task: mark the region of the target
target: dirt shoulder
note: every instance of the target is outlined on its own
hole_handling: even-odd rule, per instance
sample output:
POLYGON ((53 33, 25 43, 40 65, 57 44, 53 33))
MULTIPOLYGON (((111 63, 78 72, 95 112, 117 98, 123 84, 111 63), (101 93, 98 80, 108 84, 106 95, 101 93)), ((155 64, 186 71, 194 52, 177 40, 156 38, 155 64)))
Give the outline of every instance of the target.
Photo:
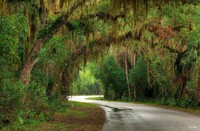
POLYGON ((68 107, 68 109, 64 112, 58 112, 54 114, 53 119, 48 122, 42 123, 44 124, 40 126, 35 130, 52 131, 61 131, 59 130, 66 131, 64 130, 71 131, 100 131, 104 123, 105 119, 105 114, 104 110, 99 107, 95 105, 85 103, 73 102, 69 101, 67 105, 68 107))

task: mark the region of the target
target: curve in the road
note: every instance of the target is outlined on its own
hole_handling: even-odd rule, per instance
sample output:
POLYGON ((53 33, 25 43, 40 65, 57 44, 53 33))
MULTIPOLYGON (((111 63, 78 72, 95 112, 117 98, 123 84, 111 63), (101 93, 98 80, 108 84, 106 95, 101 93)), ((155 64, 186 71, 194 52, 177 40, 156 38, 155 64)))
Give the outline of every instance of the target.
POLYGON ((200 117, 196 116, 186 113, 172 110, 155 107, 147 106, 139 104, 126 103, 120 102, 111 102, 105 101, 89 100, 85 98, 91 97, 95 97, 93 96, 72 96, 74 97, 70 97, 70 100, 82 102, 93 103, 98 105, 104 109, 106 113, 106 121, 102 129, 102 131, 200 131, 200 117))

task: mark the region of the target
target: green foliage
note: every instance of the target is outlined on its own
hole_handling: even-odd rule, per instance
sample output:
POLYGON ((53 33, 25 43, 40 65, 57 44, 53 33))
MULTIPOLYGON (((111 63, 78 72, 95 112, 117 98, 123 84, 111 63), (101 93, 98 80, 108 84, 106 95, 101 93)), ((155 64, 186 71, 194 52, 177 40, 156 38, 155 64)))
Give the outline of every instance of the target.
POLYGON ((189 108, 194 107, 195 103, 195 101, 193 99, 189 98, 190 99, 185 99, 179 102, 178 105, 180 107, 185 108, 189 108))
POLYGON ((5 16, 0 16, 0 97, 0 127, 4 126, 13 122, 16 121, 19 115, 19 111, 22 107, 22 98, 25 94, 24 87, 18 80, 16 77, 18 76, 18 70, 21 64, 21 62, 23 58, 22 54, 23 48, 21 48, 25 39, 27 31, 26 26, 27 28, 27 21, 20 15, 12 15, 14 16, 3 17, 5 16))
POLYGON ((44 86, 48 85, 48 84, 51 80, 52 78, 52 81, 55 79, 50 77, 53 77, 49 74, 48 76, 44 71, 44 70, 36 68, 33 70, 33 72, 31 78, 35 83, 40 83, 40 85, 44 86))
POLYGON ((200 18, 200 7, 198 3, 195 7, 193 4, 187 4, 178 6, 178 8, 177 9, 177 4, 171 4, 169 5, 164 7, 163 11, 159 13, 163 18, 164 16, 164 21, 163 21, 165 25, 169 25, 176 28, 176 36, 175 40, 177 40, 177 43, 182 44, 186 44, 186 47, 187 45, 189 51, 185 57, 184 61, 186 61, 183 63, 190 63, 195 62, 195 61, 199 55, 199 51, 198 49, 200 41, 200 37, 198 31, 199 33, 200 27, 200 22, 199 24, 200 18))
POLYGON ((33 109, 41 111, 43 109, 39 109, 44 107, 47 106, 47 103, 46 105, 48 98, 46 94, 46 88, 42 86, 40 86, 40 84, 33 82, 29 85, 29 86, 27 91, 30 96, 26 96, 29 97, 26 99, 30 99, 29 101, 31 102, 29 106, 32 110, 33 109), (35 108, 36 107, 38 108, 35 108))
POLYGON ((109 12, 110 8, 110 4, 109 1, 104 1, 101 5, 97 6, 97 12, 109 12))
POLYGON ((40 51, 39 55, 41 59, 42 62, 45 63, 52 64, 64 62, 65 58, 69 55, 70 51, 69 50, 65 44, 64 42, 69 39, 68 36, 64 36, 66 37, 56 37, 52 38, 50 42, 40 51))
POLYGON ((52 112, 58 111, 59 112, 66 112, 66 110, 68 110, 66 106, 66 103, 63 102, 57 98, 53 98, 55 99, 50 99, 48 102, 50 106, 50 108, 52 112))
MULTIPOLYGON (((4 103, 9 104, 7 111, 3 112, 5 116, 9 117, 9 115, 5 113, 9 111, 10 109, 9 113, 12 114, 11 119, 7 118, 3 118, 3 122, 8 120, 13 124, 6 126, 8 125, 2 125, 5 126, 5 131, 6 129, 19 130, 27 130, 27 128, 33 128, 41 124, 41 122, 47 121, 51 119, 52 119, 54 111, 57 111, 65 108, 58 101, 55 102, 49 101, 47 96, 45 87, 42 86, 37 83, 32 82, 26 91, 26 95, 23 93, 25 93, 24 88, 20 89, 17 89, 21 86, 14 83, 16 86, 15 88, 13 85, 12 89, 16 89, 14 91, 10 93, 11 99, 6 98, 7 101, 3 102, 4 103), (12 111, 12 107, 16 112, 10 112, 12 111), (24 99, 26 103, 21 103, 23 102, 24 99), (18 94, 20 93, 24 94, 23 95, 18 94), (14 97, 16 96, 14 95, 20 95, 18 96, 14 97)), ((5 94, 10 92, 8 91, 5 92, 7 93, 3 92, 5 94)), ((4 105, 4 109, 8 106, 4 105)), ((23 87, 24 87, 25 86, 20 85, 23 87)))
POLYGON ((137 86, 135 87, 142 88, 146 88, 147 86, 147 69, 146 65, 144 61, 144 57, 143 59, 142 57, 138 59, 135 67, 130 70, 130 75, 129 73, 130 77, 130 81, 132 84, 132 82, 137 86))
POLYGON ((112 55, 108 55, 99 66, 99 74, 98 72, 96 77, 97 77, 101 80, 104 86, 104 96, 105 98, 114 99, 121 99, 123 94, 125 93, 127 87, 126 86, 126 82, 125 71, 121 69, 120 68, 118 64, 112 55))
POLYGON ((12 122, 16 120, 19 114, 19 110, 22 108, 22 104, 21 100, 24 95, 24 86, 19 82, 15 80, 4 79, 0 81, 1 88, 0 89, 0 117, 0 127, 4 126, 11 123, 12 122))
POLYGON ((173 25, 176 26, 184 26, 188 24, 187 18, 189 17, 185 15, 188 15, 183 13, 184 11, 184 10, 183 6, 179 5, 177 9, 177 3, 172 3, 174 4, 171 4, 167 6, 165 6, 163 11, 162 11, 161 15, 164 15, 166 18, 166 16, 171 19, 167 19, 165 20, 171 22, 169 23, 173 22, 173 25))
POLYGON ((140 57, 137 61, 135 67, 131 69, 130 69, 129 73, 130 71, 129 76, 129 80, 130 84, 134 84, 134 86, 135 86, 138 98, 138 99, 142 99, 143 97, 147 97, 148 93, 147 95, 148 91, 147 93, 148 86, 147 75, 147 69, 146 64, 143 57, 140 57))
POLYGON ((23 48, 21 48, 25 39, 27 31, 26 26, 27 28, 27 24, 26 21, 22 16, 18 15, 16 15, 7 17, 0 16, 0 68, 2 69, 0 73, 0 79, 3 78, 8 78, 13 77, 17 74, 14 73, 17 73, 19 65, 21 64, 23 57, 21 52, 23 51, 23 48))
POLYGON ((71 91, 73 95, 95 95, 102 94, 101 84, 99 80, 95 78, 93 73, 94 68, 96 68, 95 65, 91 64, 88 64, 84 69, 80 71, 78 76, 76 78, 71 85, 71 91))

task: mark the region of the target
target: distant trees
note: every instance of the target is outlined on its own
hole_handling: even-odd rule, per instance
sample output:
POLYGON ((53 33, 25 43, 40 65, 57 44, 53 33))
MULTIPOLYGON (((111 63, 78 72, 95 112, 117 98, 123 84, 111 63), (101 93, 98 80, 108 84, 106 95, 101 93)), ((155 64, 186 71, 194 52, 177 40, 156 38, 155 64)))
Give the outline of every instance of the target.
POLYGON ((121 99, 124 94, 127 94, 127 86, 126 82, 125 71, 121 69, 116 61, 112 55, 108 56, 107 56, 99 66, 98 71, 96 74, 96 77, 100 79, 102 82, 104 89, 104 97, 107 99, 121 99))
POLYGON ((94 74, 90 71, 93 71, 93 68, 95 68, 93 64, 90 64, 88 65, 78 73, 72 82, 71 86, 70 87, 71 91, 70 91, 71 93, 69 94, 74 95, 102 95, 103 93, 102 85, 100 81, 94 77, 94 74))

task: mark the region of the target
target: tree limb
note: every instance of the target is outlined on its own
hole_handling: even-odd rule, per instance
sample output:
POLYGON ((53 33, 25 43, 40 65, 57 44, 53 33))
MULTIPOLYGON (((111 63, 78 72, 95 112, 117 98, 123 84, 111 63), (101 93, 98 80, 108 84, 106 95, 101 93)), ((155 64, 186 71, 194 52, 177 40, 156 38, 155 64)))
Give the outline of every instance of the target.
MULTIPOLYGON (((97 20, 108 20, 115 21, 119 18, 123 18, 126 16, 122 14, 114 16, 108 13, 100 12, 101 13, 94 14, 90 14, 80 19, 84 21, 86 20, 86 21, 90 19, 97 18, 99 19, 97 20)), ((65 24, 65 25, 69 30, 73 30, 76 28, 72 26, 74 25, 69 21, 68 20, 65 24)), ((85 23, 83 22, 82 22, 78 24, 82 24, 84 27, 85 23)))
POLYGON ((101 12, 96 14, 91 14, 86 17, 86 19, 90 19, 96 17, 100 18, 98 19, 106 20, 110 20, 115 21, 119 18, 121 17, 122 18, 126 17, 124 16, 126 15, 122 14, 114 16, 108 13, 101 12))
POLYGON ((63 13, 60 17, 56 18, 58 19, 50 25, 47 25, 39 31, 39 36, 38 36, 36 41, 33 47, 27 60, 23 66, 22 70, 21 71, 19 79, 25 86, 27 88, 28 83, 29 85, 30 78, 30 74, 34 66, 38 59, 36 55, 40 50, 44 44, 50 40, 54 35, 55 34, 59 31, 59 27, 60 29, 65 24, 67 20, 74 11, 86 1, 87 0, 77 0, 68 11, 63 13))
POLYGON ((164 48, 168 49, 171 53, 183 54, 182 55, 184 54, 189 50, 187 49, 184 51, 183 52, 178 50, 165 45, 164 48))
POLYGON ((31 60, 33 56, 40 50, 44 43, 45 43, 51 39, 54 35, 55 34, 59 31, 59 27, 60 29, 64 24, 65 26, 65 24, 67 20, 74 11, 80 6, 84 3, 85 3, 86 0, 77 0, 68 11, 61 14, 62 15, 58 17, 55 22, 54 21, 51 25, 47 25, 42 29, 40 30, 38 34, 39 34, 32 50, 30 54, 30 58, 31 60))
POLYGON ((68 65, 71 61, 76 61, 81 55, 85 55, 83 54, 87 51, 87 46, 88 46, 89 49, 90 47, 90 50, 95 47, 97 46, 106 45, 104 46, 109 46, 113 43, 120 42, 122 42, 127 39, 133 38, 132 32, 128 32, 124 35, 122 35, 116 38, 112 37, 113 36, 110 36, 106 39, 100 39, 93 41, 92 41, 88 44, 90 45, 84 45, 80 48, 74 52, 72 53, 71 58, 72 59, 69 59, 65 62, 67 66, 66 65, 66 69, 68 65))

